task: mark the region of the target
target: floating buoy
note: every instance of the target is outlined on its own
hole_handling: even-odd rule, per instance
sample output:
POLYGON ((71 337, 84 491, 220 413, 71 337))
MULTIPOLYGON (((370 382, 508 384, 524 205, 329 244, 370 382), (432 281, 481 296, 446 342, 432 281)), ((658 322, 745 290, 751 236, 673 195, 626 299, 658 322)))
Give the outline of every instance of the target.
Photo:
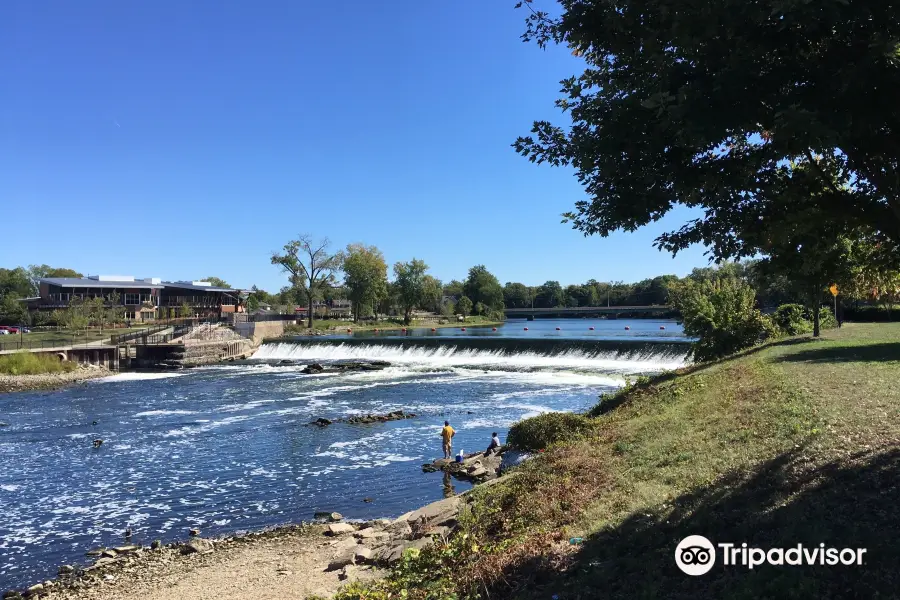
POLYGON ((562 329, 559 327, 554 328, 557 330, 555 331, 559 331, 562 329))
POLYGON ((660 330, 664 330, 666 329, 665 326, 660 326, 659 328, 660 330))
POLYGON ((436 331, 436 328, 431 328, 431 331, 434 332, 436 331))
POLYGON ((524 327, 524 331, 528 331, 528 327, 524 327))
POLYGON ((498 328, 494 327, 493 326, 492 331, 496 332, 498 330, 496 329, 498 328))
POLYGON ((461 331, 464 331, 462 332, 466 331, 466 329, 464 326, 462 329, 461 327, 461 331))
POLYGON ((630 326, 625 326, 625 330, 630 330, 630 326))
POLYGON ((403 332, 407 332, 407 329, 406 328, 402 328, 401 331, 403 332))
POLYGON ((589 328, 590 331, 592 331, 596 329, 592 326, 590 327, 589 328))
POLYGON ((380 329, 376 328, 375 327, 374 332, 378 333, 376 332, 379 332, 379 330, 380 329))
POLYGON ((352 329, 348 328, 347 331, 347 333, 352 333, 352 329))

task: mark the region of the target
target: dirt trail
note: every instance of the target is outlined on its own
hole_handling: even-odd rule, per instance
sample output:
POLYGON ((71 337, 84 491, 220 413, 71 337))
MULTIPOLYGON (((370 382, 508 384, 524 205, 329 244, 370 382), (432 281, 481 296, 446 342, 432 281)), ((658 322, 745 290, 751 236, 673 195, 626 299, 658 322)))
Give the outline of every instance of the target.
POLYGON ((342 585, 354 580, 367 580, 379 576, 379 571, 368 567, 351 566, 346 569, 326 571, 330 561, 346 542, 346 538, 324 538, 321 527, 263 533, 217 543, 213 552, 183 556, 174 548, 143 552, 118 569, 81 579, 80 587, 64 588, 57 582, 43 598, 51 600, 223 600, 252 598, 259 600, 303 599, 311 595, 330 596, 342 585))

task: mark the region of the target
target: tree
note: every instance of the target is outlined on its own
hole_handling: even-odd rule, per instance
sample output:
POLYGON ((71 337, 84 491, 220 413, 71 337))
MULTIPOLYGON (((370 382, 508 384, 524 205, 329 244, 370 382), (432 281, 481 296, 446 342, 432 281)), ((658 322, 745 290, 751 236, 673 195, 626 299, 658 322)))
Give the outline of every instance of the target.
POLYGON ((467 280, 464 283, 463 290, 464 294, 475 304, 480 302, 492 311, 502 311, 504 307, 503 300, 503 289, 496 276, 490 273, 484 265, 477 265, 469 269, 467 280))
POLYGON ((179 308, 179 317, 183 319, 190 318, 194 317, 194 311, 192 307, 187 302, 183 302, 179 308))
POLYGON ((352 303, 354 321, 358 321, 364 310, 368 309, 377 315, 379 304, 387 295, 387 266, 382 253, 377 247, 360 244, 349 244, 342 258, 343 262, 344 282, 348 292, 348 296, 352 303))
POLYGON ((452 280, 444 286, 444 295, 453 297, 458 298, 464 294, 463 287, 464 287, 463 283, 457 280, 452 280))
POLYGON ((461 315, 465 318, 472 312, 473 308, 473 304, 471 300, 466 296, 461 296, 456 305, 456 312, 461 315))
POLYGON ((538 288, 534 301, 535 307, 544 308, 553 308, 565 306, 566 300, 563 289, 558 281, 548 281, 538 288))
POLYGON ((33 295, 33 289, 29 275, 27 271, 20 267, 11 269, 0 268, 0 298, 5 296, 11 294, 18 298, 25 298, 33 295))
POLYGON ((232 289, 230 285, 222 279, 217 277, 207 277, 202 280, 211 283, 215 287, 230 289, 232 289))
POLYGON ((533 296, 530 288, 521 283, 507 282, 503 289, 504 303, 506 308, 530 308, 533 296))
POLYGON ((328 248, 331 242, 326 238, 316 242, 309 236, 304 234, 286 244, 283 248, 283 254, 273 253, 271 257, 271 264, 280 266, 284 272, 288 274, 293 287, 306 295, 308 310, 308 328, 312 329, 314 317, 313 313, 314 301, 322 292, 323 288, 334 283, 335 278, 334 274, 341 266, 341 254, 328 254, 328 248))
POLYGON ((807 177, 790 177, 799 161, 810 162, 809 174, 828 190, 819 196, 805 226, 812 229, 831 226, 868 227, 882 240, 900 245, 900 114, 892 100, 900 89, 897 55, 900 5, 871 0, 819 2, 725 0, 713 3, 653 0, 626 3, 601 0, 566 0, 558 20, 531 8, 523 38, 540 44, 564 43, 587 62, 584 74, 564 80, 557 106, 571 115, 572 125, 566 129, 542 120, 534 123, 531 135, 518 138, 513 147, 532 162, 572 166, 589 196, 565 217, 577 231, 605 236, 619 229, 631 231, 659 219, 678 205, 701 209, 703 216, 657 238, 657 245, 674 253, 697 241, 707 244, 716 259, 756 254, 755 237, 789 213, 808 186, 807 177))
POLYGON ((443 285, 440 280, 430 275, 425 275, 423 282, 423 298, 420 307, 425 310, 435 313, 440 312, 443 293, 443 285))
POLYGON ((412 310, 421 303, 424 296, 425 278, 428 267, 423 261, 414 258, 407 263, 397 262, 393 268, 395 279, 394 283, 400 305, 403 309, 404 319, 404 324, 408 325, 411 320, 412 310))
POLYGON ((0 323, 11 325, 18 325, 28 322, 28 311, 26 306, 16 294, 6 294, 0 298, 0 323))
POLYGON ((706 361, 723 357, 754 345, 775 334, 770 321, 755 308, 755 292, 747 283, 737 278, 726 278, 698 281, 690 278, 686 278, 670 288, 673 303, 682 315, 685 335, 699 338, 692 346, 692 354, 695 360, 706 361))

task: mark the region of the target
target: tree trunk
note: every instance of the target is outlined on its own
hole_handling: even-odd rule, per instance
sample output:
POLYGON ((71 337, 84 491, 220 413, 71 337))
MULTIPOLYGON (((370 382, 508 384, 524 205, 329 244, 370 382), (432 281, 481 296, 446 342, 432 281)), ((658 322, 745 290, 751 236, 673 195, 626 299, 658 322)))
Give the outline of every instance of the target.
POLYGON ((308 301, 308 329, 312 330, 313 326, 313 297, 312 288, 309 288, 307 293, 308 301))
POLYGON ((813 337, 819 337, 820 333, 820 306, 818 302, 816 302, 813 308, 814 327, 813 332, 813 337))
POLYGON ((411 320, 411 309, 407 308, 404 313, 404 323, 405 325, 409 325, 411 320))

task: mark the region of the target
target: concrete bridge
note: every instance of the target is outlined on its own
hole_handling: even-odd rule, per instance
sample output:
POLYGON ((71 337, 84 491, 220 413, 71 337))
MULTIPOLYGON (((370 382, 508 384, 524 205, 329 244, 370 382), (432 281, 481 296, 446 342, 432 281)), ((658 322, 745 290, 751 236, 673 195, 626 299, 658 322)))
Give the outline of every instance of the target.
POLYGON ((508 308, 504 310, 506 317, 536 317, 540 316, 547 317, 585 317, 590 316, 644 313, 660 313, 674 310, 671 305, 649 305, 645 306, 612 306, 578 307, 536 308, 508 308))

